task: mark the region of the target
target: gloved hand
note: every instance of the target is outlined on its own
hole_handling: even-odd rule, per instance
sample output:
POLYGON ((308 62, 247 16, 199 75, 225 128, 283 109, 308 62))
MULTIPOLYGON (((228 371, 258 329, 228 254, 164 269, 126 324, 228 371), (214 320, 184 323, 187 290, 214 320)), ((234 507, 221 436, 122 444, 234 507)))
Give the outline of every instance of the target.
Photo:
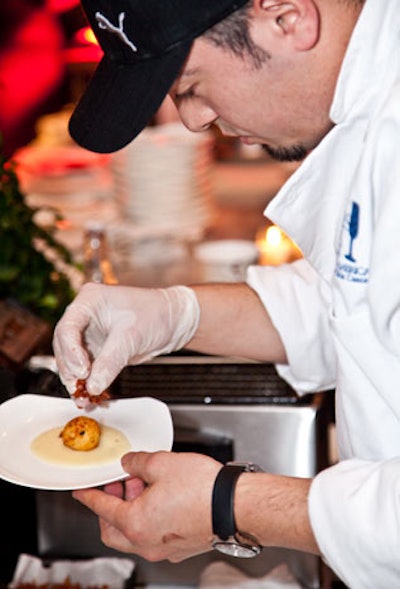
POLYGON ((186 286, 147 289, 123 286, 110 286, 91 283, 84 285, 74 300, 68 307, 55 328, 53 344, 54 352, 61 380, 71 395, 75 391, 77 379, 86 379, 86 387, 89 393, 95 395, 105 391, 126 364, 138 364, 161 354, 180 349, 191 340, 198 326, 200 315, 200 308, 194 291, 186 286))

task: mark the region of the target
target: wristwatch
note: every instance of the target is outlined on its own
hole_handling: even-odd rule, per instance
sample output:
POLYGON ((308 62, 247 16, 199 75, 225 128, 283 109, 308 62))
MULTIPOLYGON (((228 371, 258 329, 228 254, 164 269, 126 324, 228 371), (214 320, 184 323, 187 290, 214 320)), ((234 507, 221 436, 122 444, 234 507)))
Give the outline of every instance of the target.
POLYGON ((228 462, 222 467, 217 476, 214 485, 212 499, 212 523, 214 538, 211 546, 222 553, 232 556, 246 558, 251 558, 260 554, 262 547, 255 538, 248 534, 237 530, 234 514, 234 494, 237 481, 240 475, 244 472, 263 472, 259 466, 252 463, 228 462))

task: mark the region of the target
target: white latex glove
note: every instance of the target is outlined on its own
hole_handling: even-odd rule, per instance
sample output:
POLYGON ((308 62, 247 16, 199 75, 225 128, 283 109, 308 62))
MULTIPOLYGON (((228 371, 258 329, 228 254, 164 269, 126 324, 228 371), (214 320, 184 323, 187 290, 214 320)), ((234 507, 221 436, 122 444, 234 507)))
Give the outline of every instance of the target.
POLYGON ((95 395, 105 391, 126 364, 138 364, 161 354, 180 349, 193 337, 199 322, 200 308, 194 291, 186 286, 147 289, 123 286, 109 286, 90 283, 83 286, 76 298, 68 307, 55 328, 53 344, 54 352, 61 380, 71 394, 75 391, 77 379, 86 379, 86 387, 89 393, 95 395))

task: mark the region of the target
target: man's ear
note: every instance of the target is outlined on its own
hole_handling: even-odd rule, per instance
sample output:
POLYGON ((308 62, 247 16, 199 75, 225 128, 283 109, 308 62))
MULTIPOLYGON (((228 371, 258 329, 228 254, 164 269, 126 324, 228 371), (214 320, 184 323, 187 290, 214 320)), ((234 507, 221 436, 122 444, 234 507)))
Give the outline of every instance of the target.
POLYGON ((298 51, 306 51, 312 49, 318 41, 320 30, 320 21, 318 8, 314 0, 254 0, 253 5, 253 13, 255 17, 263 22, 267 21, 269 25, 269 32, 275 40, 280 39, 290 41, 292 46, 298 51))

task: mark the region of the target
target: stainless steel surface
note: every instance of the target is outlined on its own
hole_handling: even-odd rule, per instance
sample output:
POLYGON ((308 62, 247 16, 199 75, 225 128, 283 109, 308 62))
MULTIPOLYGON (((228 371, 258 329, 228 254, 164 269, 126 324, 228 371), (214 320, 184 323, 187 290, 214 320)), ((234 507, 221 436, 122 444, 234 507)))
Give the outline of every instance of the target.
POLYGON ((203 405, 175 405, 171 407, 175 426, 198 430, 206 433, 228 437, 233 440, 234 460, 255 462, 269 472, 304 477, 313 476, 316 472, 316 421, 320 397, 316 397, 313 405, 307 406, 244 405, 223 406, 203 405))
MULTIPOLYGON (((307 403, 273 404, 251 403, 216 404, 203 402, 193 403, 172 403, 170 407, 176 431, 176 441, 181 451, 187 442, 187 450, 199 450, 212 455, 213 451, 222 451, 225 459, 253 461, 269 472, 304 477, 313 476, 319 469, 320 422, 323 412, 321 395, 314 395, 307 403)), ((89 557, 114 553, 100 543, 97 520, 89 511, 72 499, 70 493, 37 491, 38 527, 38 545, 40 555, 54 557, 89 557)), ((265 549, 259 557, 249 562, 211 553, 190 559, 180 564, 160 563, 150 563, 132 555, 137 565, 137 582, 141 584, 156 583, 177 586, 198 583, 202 572, 207 565, 216 560, 226 560, 255 577, 264 575, 281 561, 286 563, 304 588, 317 589, 320 585, 319 574, 320 562, 317 557, 290 550, 265 549)), ((190 360, 185 359, 188 372, 188 381, 191 368, 190 360)))

